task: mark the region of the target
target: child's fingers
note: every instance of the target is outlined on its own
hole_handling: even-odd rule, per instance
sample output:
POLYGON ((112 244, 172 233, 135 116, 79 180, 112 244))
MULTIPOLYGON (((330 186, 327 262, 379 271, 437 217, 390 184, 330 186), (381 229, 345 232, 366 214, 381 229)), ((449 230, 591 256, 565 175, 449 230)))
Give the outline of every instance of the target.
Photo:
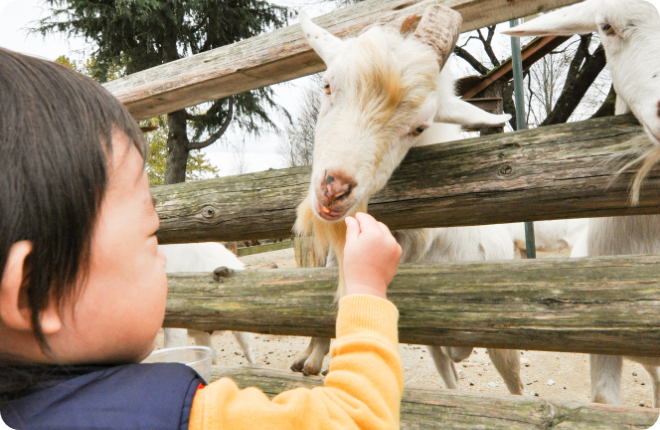
POLYGON ((358 212, 355 216, 360 225, 361 232, 379 232, 380 228, 377 220, 370 215, 362 212, 358 212))
POLYGON ((382 232, 388 235, 390 235, 392 234, 389 228, 384 223, 380 222, 378 222, 379 226, 380 227, 382 232))
POLYGON ((347 226, 346 239, 348 241, 353 240, 357 240, 361 231, 360 227, 360 223, 353 217, 345 217, 345 222, 347 226))

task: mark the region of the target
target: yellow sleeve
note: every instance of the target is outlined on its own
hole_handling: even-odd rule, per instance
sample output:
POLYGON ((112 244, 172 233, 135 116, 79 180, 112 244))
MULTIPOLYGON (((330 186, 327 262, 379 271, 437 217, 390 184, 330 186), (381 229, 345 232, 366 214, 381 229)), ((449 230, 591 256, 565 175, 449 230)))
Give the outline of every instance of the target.
POLYGON ((241 391, 231 379, 223 378, 198 391, 194 398, 189 426, 189 430, 234 429, 371 429, 399 429, 400 403, 403 390, 403 375, 398 349, 398 312, 395 306, 387 300, 365 295, 353 295, 341 299, 337 320, 336 341, 331 349, 332 360, 329 372, 325 379, 325 386, 312 389, 300 388, 281 393, 271 400, 263 392, 253 387, 241 391))

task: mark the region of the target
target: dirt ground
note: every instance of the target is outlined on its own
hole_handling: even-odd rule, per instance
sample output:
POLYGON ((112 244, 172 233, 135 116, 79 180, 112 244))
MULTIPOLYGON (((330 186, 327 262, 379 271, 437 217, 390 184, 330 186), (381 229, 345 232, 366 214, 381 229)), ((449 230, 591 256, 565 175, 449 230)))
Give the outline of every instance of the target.
MULTIPOLYGON (((521 351, 522 374, 526 395, 551 399, 590 402, 589 355, 532 351, 521 351)), ((456 366, 460 376, 460 390, 469 392, 495 394, 508 394, 505 384, 490 361, 486 349, 476 348, 471 356, 456 366)), ((295 356, 307 347, 309 338, 255 334, 252 348, 259 365, 275 369, 287 370, 295 356)), ((425 346, 401 344, 400 349, 404 367, 405 386, 411 388, 424 388, 437 389, 445 387, 425 346)), ((622 387, 623 405, 634 407, 651 407, 651 390, 648 376, 641 365, 625 360, 624 365, 622 387)), ((238 344, 230 332, 216 332, 213 336, 213 344, 218 354, 218 365, 230 367, 247 364, 238 344)), ((280 268, 292 268, 296 267, 292 248, 268 253, 241 257, 248 270, 261 270, 272 267, 273 262, 280 268)), ((551 255, 539 255, 539 259, 565 256, 565 252, 551 255)), ((162 337, 160 335, 157 346, 162 348, 162 337)), ((323 368, 328 366, 329 360, 327 356, 323 368)))

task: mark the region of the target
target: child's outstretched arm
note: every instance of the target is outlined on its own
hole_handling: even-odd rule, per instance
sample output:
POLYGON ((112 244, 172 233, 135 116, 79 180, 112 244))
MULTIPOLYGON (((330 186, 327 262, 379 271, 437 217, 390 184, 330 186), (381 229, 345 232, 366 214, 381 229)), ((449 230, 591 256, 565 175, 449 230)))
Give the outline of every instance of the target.
POLYGON ((398 348, 398 310, 386 298, 387 286, 395 275, 402 250, 387 227, 367 214, 359 213, 346 219, 348 229, 344 257, 344 270, 347 296, 341 300, 337 319, 336 340, 332 348, 332 360, 330 370, 325 380, 325 386, 312 389, 299 388, 282 393, 271 400, 257 388, 240 390, 231 379, 223 378, 198 391, 194 400, 189 426, 191 430, 216 429, 398 429, 403 381, 402 371, 398 348))

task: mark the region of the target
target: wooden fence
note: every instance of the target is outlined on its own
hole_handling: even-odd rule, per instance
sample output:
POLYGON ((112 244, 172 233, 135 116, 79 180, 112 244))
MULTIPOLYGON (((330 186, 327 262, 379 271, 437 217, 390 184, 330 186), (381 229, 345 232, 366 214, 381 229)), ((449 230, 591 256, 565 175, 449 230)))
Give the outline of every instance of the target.
MULTIPOLYGON (((660 302, 660 256, 639 256, 564 260, 524 260, 477 263, 453 263, 401 267, 388 291, 388 297, 400 308, 399 337, 401 342, 428 345, 469 346, 625 355, 660 356, 660 329, 658 313, 660 302)), ((206 274, 169 275, 168 310, 164 326, 212 330, 227 329, 281 335, 334 337, 336 307, 332 304, 337 282, 335 269, 286 269, 237 272, 225 278, 206 274)))
MULTIPOLYGON (((305 40, 298 24, 296 24, 233 44, 186 58, 128 76, 105 84, 106 88, 124 103, 136 119, 145 119, 201 103, 229 96, 322 71, 325 67, 321 60, 311 49, 305 40)), ((410 14, 421 14, 428 5, 439 4, 451 7, 463 15, 463 32, 579 2, 579 0, 369 0, 313 20, 339 37, 355 35, 371 24, 382 24, 410 14)))
MULTIPOLYGON (((449 390, 406 389, 403 395, 401 411, 401 428, 405 430, 421 429, 428 430, 473 430, 477 429, 492 430, 615 430, 647 429, 657 421, 658 410, 624 408, 594 404, 587 405, 575 402, 550 400, 529 397, 485 395, 449 390)), ((212 375, 213 380, 223 377, 230 377, 242 388, 253 386, 259 388, 271 397, 283 391, 301 387, 311 388, 323 385, 322 377, 304 377, 298 374, 269 369, 249 367, 225 369, 215 368, 212 375)))
MULTIPOLYGON (((486 263, 461 263, 403 267, 392 284, 390 296, 400 309, 400 338, 403 342, 615 354, 660 356, 660 330, 657 313, 660 276, 658 255, 591 259, 486 263)), ((618 165, 632 157, 629 140, 643 133, 634 117, 623 116, 454 142, 413 149, 382 192, 372 198, 369 211, 394 229, 475 225, 534 220, 660 213, 660 171, 651 172, 638 207, 628 206, 628 189, 632 173, 615 174, 618 165)), ((208 330, 227 329, 264 333, 328 337, 334 334, 335 309, 332 302, 337 273, 324 268, 208 274, 169 275, 170 290, 165 326, 208 330)), ((149 70, 106 84, 106 88, 125 103, 137 120, 321 71, 325 66, 303 39, 298 24, 149 70)), ((162 243, 247 240, 288 236, 295 217, 295 209, 309 187, 309 168, 294 168, 153 188, 161 223, 158 235, 162 243)), ((402 412, 402 428, 501 429, 646 429, 655 422, 657 413, 643 410, 509 397, 479 396, 438 391, 406 390, 402 412)), ((462 12, 465 31, 575 3, 580 0, 370 0, 314 20, 339 36, 355 35, 366 27, 422 11, 430 4, 443 4, 462 12)), ((258 385, 270 394, 301 385, 318 385, 321 381, 262 369, 216 370, 215 377, 230 375, 241 385, 258 385)))
MULTIPOLYGON (((613 154, 625 154, 630 139, 644 132, 633 116, 620 116, 503 134, 412 149, 390 180, 386 188, 370 200, 369 211, 393 229, 491 224, 535 220, 660 213, 660 172, 654 170, 645 184, 640 206, 632 208, 628 203, 631 172, 614 179, 619 162, 613 160, 613 154)), ((309 188, 310 169, 305 167, 276 170, 212 180, 156 187, 152 191, 162 223, 158 235, 162 244, 210 240, 225 241, 287 237, 295 219, 295 209, 309 188)))

